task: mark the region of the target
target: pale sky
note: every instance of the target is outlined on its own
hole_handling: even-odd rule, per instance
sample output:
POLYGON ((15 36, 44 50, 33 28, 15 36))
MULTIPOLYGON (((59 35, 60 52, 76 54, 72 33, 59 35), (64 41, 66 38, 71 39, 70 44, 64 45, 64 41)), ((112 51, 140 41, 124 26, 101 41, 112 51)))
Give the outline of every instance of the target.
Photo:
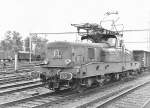
MULTIPOLYGON (((99 23, 103 18, 105 13, 109 11, 118 11, 119 13, 120 20, 118 21, 123 24, 124 24, 125 29, 145 29, 150 28, 150 1, 148 0, 0 0, 0 35, 2 40, 4 37, 4 33, 8 30, 16 30, 16 31, 21 33, 23 37, 24 37, 28 36, 30 32, 65 32, 76 31, 76 29, 75 28, 71 26, 71 24, 78 23, 99 23)), ((124 36, 125 42, 136 42, 147 41, 148 39, 148 35, 150 39, 150 32, 131 32, 127 33, 124 33, 124 36)), ((76 35, 48 35, 47 37, 50 41, 59 40, 74 41, 76 37, 76 35)), ((129 49, 135 49, 150 50, 150 42, 149 44, 145 43, 129 43, 125 45, 129 49)))

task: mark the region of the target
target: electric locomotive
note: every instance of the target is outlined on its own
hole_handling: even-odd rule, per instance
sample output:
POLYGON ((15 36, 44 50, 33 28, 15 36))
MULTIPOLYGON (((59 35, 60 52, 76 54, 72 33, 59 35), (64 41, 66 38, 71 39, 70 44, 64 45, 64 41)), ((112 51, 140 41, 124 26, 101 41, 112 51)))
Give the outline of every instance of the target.
POLYGON ((59 90, 63 88, 69 88, 77 90, 81 89, 83 87, 90 87, 93 85, 103 85, 105 81, 115 80, 119 80, 123 77, 127 77, 131 75, 133 75, 139 72, 140 67, 140 63, 139 62, 135 62, 133 58, 132 52, 129 51, 125 49, 121 39, 122 35, 115 31, 111 31, 103 28, 98 25, 86 23, 87 24, 78 25, 80 24, 74 24, 73 26, 77 27, 78 32, 81 36, 81 40, 83 40, 87 39, 92 41, 94 43, 64 42, 52 42, 47 45, 46 56, 46 57, 43 63, 38 67, 38 71, 40 72, 40 78, 43 83, 48 88, 54 90, 59 90), (80 32, 80 29, 87 31, 85 32, 80 32))

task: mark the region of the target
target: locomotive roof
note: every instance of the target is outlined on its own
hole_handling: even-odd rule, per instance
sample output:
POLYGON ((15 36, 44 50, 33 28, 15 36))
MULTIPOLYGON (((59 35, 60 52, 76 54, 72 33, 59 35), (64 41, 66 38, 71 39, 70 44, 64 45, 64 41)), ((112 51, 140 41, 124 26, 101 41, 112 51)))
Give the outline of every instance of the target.
POLYGON ((73 46, 78 47, 109 47, 109 44, 107 43, 89 43, 75 42, 71 42, 59 41, 55 41, 57 42, 52 42, 48 43, 47 47, 69 47, 73 46))
POLYGON ((150 51, 140 50, 133 50, 133 52, 146 52, 150 53, 150 51))

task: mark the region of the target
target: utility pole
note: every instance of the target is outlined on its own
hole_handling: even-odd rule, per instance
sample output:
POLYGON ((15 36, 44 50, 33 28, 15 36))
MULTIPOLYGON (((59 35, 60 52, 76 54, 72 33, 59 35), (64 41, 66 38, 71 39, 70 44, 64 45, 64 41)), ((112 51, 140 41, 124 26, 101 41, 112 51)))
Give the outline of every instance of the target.
POLYGON ((149 49, 148 49, 150 52, 150 30, 148 36, 149 34, 148 38, 149 37, 148 45, 149 43, 149 49))
POLYGON ((26 51, 25 42, 26 41, 22 41, 23 43, 23 51, 26 51))
POLYGON ((15 45, 13 46, 15 57, 15 71, 17 71, 18 67, 18 54, 19 50, 17 44, 16 45, 16 40, 14 41, 15 45))
POLYGON ((17 71, 18 65, 18 54, 19 53, 15 52, 15 71, 17 71))
POLYGON ((147 50, 150 51, 150 31, 148 31, 147 36, 147 42, 146 40, 147 46, 147 50))
POLYGON ((32 60, 31 56, 32 50, 32 39, 31 35, 32 37, 31 33, 29 37, 31 39, 29 40, 30 42, 29 41, 30 46, 29 59, 29 63, 31 63, 31 58, 32 60))
MULTIPOLYGON (((111 12, 107 12, 103 15, 105 15, 103 19, 100 21, 100 25, 102 26, 102 22, 111 21, 113 20, 105 20, 107 17, 113 14, 118 15, 119 14, 118 11, 114 12, 113 11, 111 12)), ((117 20, 118 20, 118 19, 117 18, 117 20)))

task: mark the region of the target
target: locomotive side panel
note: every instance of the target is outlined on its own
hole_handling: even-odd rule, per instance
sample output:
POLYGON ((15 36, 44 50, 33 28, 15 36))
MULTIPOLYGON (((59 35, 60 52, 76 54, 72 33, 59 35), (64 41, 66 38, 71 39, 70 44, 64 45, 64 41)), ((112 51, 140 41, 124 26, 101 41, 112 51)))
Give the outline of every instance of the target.
POLYGON ((132 53, 127 50, 124 50, 123 52, 122 48, 105 48, 105 50, 104 48, 102 52, 103 62, 122 62, 127 61, 125 62, 133 61, 133 57, 132 53))
POLYGON ((94 49, 93 51, 94 53, 94 50, 99 50, 99 53, 98 53, 94 55, 95 54, 90 54, 88 50, 88 54, 91 55, 87 57, 89 58, 94 60, 92 61, 92 60, 86 64, 82 66, 81 72, 80 74, 80 78, 82 78, 94 76, 107 74, 114 73, 122 72, 124 71, 135 70, 135 71, 139 69, 140 65, 140 63, 138 62, 133 61, 133 57, 132 53, 127 50, 126 49, 123 53, 121 47, 120 49, 118 48, 119 49, 111 48, 102 48, 104 49, 96 48, 92 48, 94 49), (96 59, 96 55, 100 56, 99 57, 99 60, 95 60, 95 62, 94 59, 96 59), (100 60, 102 61, 99 61, 100 60))
POLYGON ((133 70, 135 71, 139 69, 140 65, 140 64, 141 63, 132 61, 130 62, 123 63, 119 62, 118 63, 116 62, 112 62, 108 63, 102 62, 95 62, 87 64, 83 66, 82 67, 80 74, 80 78, 82 78, 94 76, 103 75, 113 73, 117 73, 125 71, 133 70))
POLYGON ((122 64, 120 63, 111 63, 97 62, 93 62, 95 63, 90 63, 83 66, 80 73, 80 78, 90 77, 100 75, 102 75, 114 72, 114 73, 117 72, 121 72, 122 70, 122 64), (116 68, 117 67, 119 68, 116 68))
POLYGON ((87 52, 86 54, 87 50, 85 47, 77 47, 73 46, 72 49, 72 56, 74 64, 75 65, 79 65, 84 64, 88 61, 87 56, 87 52))
POLYGON ((125 62, 123 67, 123 71, 134 70, 136 71, 137 70, 141 67, 141 64, 140 63, 135 61, 130 61, 132 62, 125 62))

